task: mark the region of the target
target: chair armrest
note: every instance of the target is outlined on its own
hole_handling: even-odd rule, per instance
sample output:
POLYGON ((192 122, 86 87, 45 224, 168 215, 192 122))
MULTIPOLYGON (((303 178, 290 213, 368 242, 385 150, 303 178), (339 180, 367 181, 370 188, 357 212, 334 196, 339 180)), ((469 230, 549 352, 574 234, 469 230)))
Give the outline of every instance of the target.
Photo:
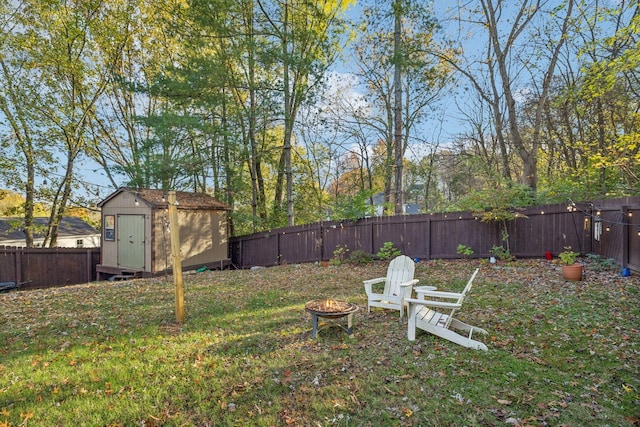
POLYGON ((420 292, 426 297, 427 296, 437 298, 445 298, 458 299, 463 296, 463 294, 450 292, 438 291, 435 290, 433 291, 420 292))
POLYGON ((374 293, 373 290, 372 285, 377 283, 381 283, 385 282, 386 278, 382 277, 378 278, 365 280, 363 282, 365 289, 365 291, 367 295, 371 295, 374 293))
POLYGON ((419 279, 413 279, 413 280, 400 284, 401 287, 413 286, 419 282, 419 279))
POLYGON ((422 305, 431 307, 444 308, 450 308, 452 309, 461 308, 461 304, 457 303, 452 303, 439 301, 423 300, 409 298, 404 301, 410 304, 422 305))

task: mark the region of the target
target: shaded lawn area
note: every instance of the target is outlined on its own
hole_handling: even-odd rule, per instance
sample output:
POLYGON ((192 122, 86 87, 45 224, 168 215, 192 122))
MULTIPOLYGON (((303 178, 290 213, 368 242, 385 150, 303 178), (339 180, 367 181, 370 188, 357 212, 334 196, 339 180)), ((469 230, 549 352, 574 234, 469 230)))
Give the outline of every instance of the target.
POLYGON ((623 278, 618 271, 598 272, 588 270, 585 282, 565 282, 556 264, 539 260, 518 261, 508 268, 495 268, 477 260, 420 262, 415 273, 421 285, 435 285, 441 290, 461 291, 476 266, 482 266, 459 317, 490 332, 488 336, 476 335, 490 347, 488 352, 469 350, 422 332, 413 343, 406 339, 406 319, 400 322, 398 312, 375 309, 368 314, 362 280, 386 275, 386 263, 378 262, 363 266, 320 267, 311 264, 283 266, 260 270, 204 272, 185 276, 185 324, 174 324, 174 289, 171 277, 119 282, 104 282, 61 288, 0 294, 0 425, 76 425, 317 426, 334 425, 353 426, 594 425, 627 426, 638 425, 640 402, 639 275, 623 278), (317 340, 310 339, 311 321, 303 306, 308 300, 328 297, 348 300, 363 308, 354 315, 354 338, 349 338, 340 328, 321 329, 317 340))

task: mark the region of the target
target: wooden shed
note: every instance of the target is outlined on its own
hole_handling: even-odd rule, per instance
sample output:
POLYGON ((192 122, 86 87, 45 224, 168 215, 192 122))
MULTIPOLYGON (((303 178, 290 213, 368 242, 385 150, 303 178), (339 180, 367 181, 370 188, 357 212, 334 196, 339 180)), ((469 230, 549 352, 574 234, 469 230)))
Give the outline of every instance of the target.
MULTIPOLYGON (((149 277, 163 273, 172 269, 171 246, 167 197, 167 193, 161 190, 151 189, 134 189, 122 187, 97 204, 101 208, 102 224, 101 263, 96 267, 98 280, 114 277, 149 277)), ((206 266, 208 268, 224 268, 230 264, 228 249, 227 214, 231 210, 229 206, 204 193, 192 193, 176 191, 178 224, 181 246, 180 250, 183 270, 196 269, 206 266)))

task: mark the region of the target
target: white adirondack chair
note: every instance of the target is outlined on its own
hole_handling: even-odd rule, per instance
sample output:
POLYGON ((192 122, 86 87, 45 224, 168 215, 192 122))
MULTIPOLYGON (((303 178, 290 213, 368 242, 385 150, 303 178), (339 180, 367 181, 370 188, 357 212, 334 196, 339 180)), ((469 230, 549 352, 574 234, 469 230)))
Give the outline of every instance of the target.
POLYGON ((418 280, 413 278, 415 269, 415 264, 412 259, 404 255, 400 255, 392 260, 387 269, 387 276, 363 281, 368 300, 368 311, 373 307, 399 310, 401 319, 403 316, 405 303, 405 299, 411 297, 413 286, 418 283, 418 280), (378 284, 384 282, 384 289, 383 293, 377 293, 373 291, 373 285, 378 284))
POLYGON ((469 325, 454 318, 454 314, 461 308, 466 294, 471 289, 473 281, 480 269, 476 269, 462 292, 458 293, 435 291, 422 292, 425 299, 406 299, 408 306, 408 339, 414 342, 416 335, 416 328, 420 329, 468 348, 488 350, 487 346, 483 343, 472 339, 473 332, 488 334, 484 329, 469 325), (441 313, 436 309, 446 309, 446 313, 441 313), (447 298, 456 302, 446 302, 447 298), (464 336, 456 331, 465 332, 464 336), (432 300, 428 298, 437 298, 437 300, 432 300))

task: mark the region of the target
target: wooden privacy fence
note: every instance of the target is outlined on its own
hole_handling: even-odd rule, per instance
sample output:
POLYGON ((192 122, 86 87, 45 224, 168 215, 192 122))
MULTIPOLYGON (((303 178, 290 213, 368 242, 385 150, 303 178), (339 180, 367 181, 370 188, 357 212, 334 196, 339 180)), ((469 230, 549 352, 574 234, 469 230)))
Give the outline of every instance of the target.
MULTIPOLYGON (((386 242, 390 242, 404 254, 421 260, 460 258, 457 249, 460 243, 474 250, 474 257, 489 257, 492 248, 503 244, 499 222, 482 222, 470 212, 374 217, 355 221, 327 222, 277 229, 229 239, 232 264, 239 268, 320 261, 332 259, 335 248, 346 247, 351 251, 360 250, 375 255, 386 242)), ((507 223, 511 255, 522 258, 543 257, 548 250, 555 256, 568 245, 582 254, 591 253, 613 259, 619 264, 640 272, 640 196, 612 200, 548 205, 524 208, 519 211, 523 216, 507 223)))
POLYGON ((90 282, 96 280, 96 266, 100 260, 100 248, 29 248, 0 246, 0 282, 15 282, 20 284, 20 289, 51 287, 90 282))
MULTIPOLYGON (((487 258, 493 246, 502 245, 500 225, 494 222, 483 223, 470 212, 452 213, 377 217, 345 222, 325 222, 279 229, 231 238, 229 247, 231 262, 238 268, 321 261, 331 259, 336 248, 341 247, 376 254, 386 242, 390 242, 404 254, 421 260, 459 258, 457 248, 460 243, 474 250, 473 258, 487 258)), ((555 256, 567 245, 583 254, 591 253, 615 260, 620 265, 640 272, 640 196, 621 199, 530 207, 518 211, 524 216, 507 223, 511 254, 517 257, 543 257, 548 250, 555 256)), ((23 289, 60 286, 96 281, 96 267, 100 261, 100 248, 21 248, 0 246, 0 282, 16 282, 23 289)))

